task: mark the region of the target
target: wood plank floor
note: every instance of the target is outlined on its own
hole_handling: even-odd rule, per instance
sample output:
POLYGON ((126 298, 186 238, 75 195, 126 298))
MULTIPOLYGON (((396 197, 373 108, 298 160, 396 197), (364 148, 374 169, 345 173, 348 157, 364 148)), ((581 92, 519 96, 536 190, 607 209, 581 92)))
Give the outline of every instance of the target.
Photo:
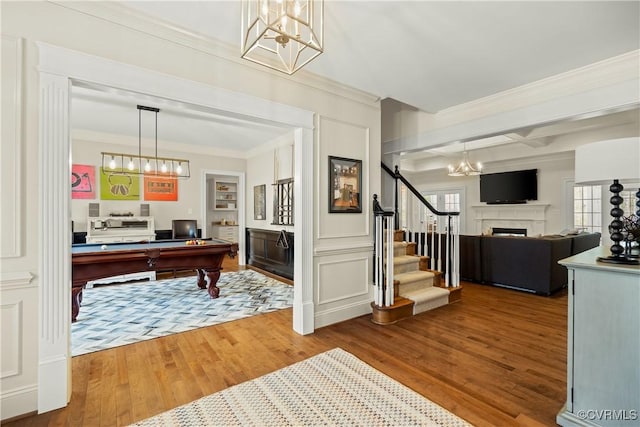
POLYGON ((292 331, 292 309, 284 310, 72 358, 72 399, 66 408, 9 422, 6 427, 37 426, 121 426, 137 421, 247 380, 260 376, 335 347, 340 347, 374 367, 477 426, 552 426, 565 399, 567 298, 564 292, 548 298, 501 288, 464 283, 462 301, 388 326, 375 325, 365 316, 319 329, 313 335, 301 336, 292 331))

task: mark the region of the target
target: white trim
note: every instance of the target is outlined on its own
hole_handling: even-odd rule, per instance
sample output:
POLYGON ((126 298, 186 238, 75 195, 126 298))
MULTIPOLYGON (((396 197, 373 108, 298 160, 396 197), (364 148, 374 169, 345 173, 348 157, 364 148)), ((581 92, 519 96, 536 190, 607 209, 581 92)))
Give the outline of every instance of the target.
POLYGON ((191 49, 196 50, 223 60, 252 68, 254 71, 263 73, 279 79, 285 79, 289 82, 327 92, 339 97, 349 99, 370 108, 374 108, 380 98, 376 95, 361 91, 303 69, 290 76, 285 76, 281 73, 243 59, 239 56, 239 46, 235 46, 180 27, 150 16, 139 11, 125 6, 117 2, 83 2, 51 1, 51 3, 109 22, 191 49))
MULTIPOLYGON (((324 232, 319 221, 315 223, 316 230, 316 239, 319 241, 329 239, 364 237, 371 237, 371 226, 370 219, 372 216, 370 209, 371 203, 364 198, 370 194, 371 171, 370 164, 371 141, 370 134, 370 127, 355 123, 342 120, 326 115, 321 116, 317 115, 318 142, 316 149, 316 170, 326 172, 320 175, 328 176, 328 170, 321 163, 327 164, 327 156, 322 154, 320 145, 321 137, 320 133, 323 129, 322 122, 331 122, 340 124, 363 130, 365 134, 364 141, 364 152, 362 162, 361 199, 362 213, 349 213, 348 216, 362 216, 365 220, 361 231, 350 233, 334 233, 324 232)), ((315 186, 317 195, 316 199, 316 203, 318 207, 328 208, 327 194, 322 191, 322 179, 318 179, 315 186)), ((334 153, 333 155, 350 158, 352 155, 344 153, 334 153)))
POLYGON ((40 167, 39 171, 40 199, 40 260, 39 276, 42 282, 40 286, 40 321, 38 393, 38 412, 44 412, 65 406, 70 396, 70 353, 69 349, 71 273, 69 204, 70 206, 69 167, 70 144, 69 121, 71 82, 80 82, 132 91, 214 109, 221 114, 261 122, 265 122, 296 129, 296 180, 302 184, 295 187, 297 221, 293 231, 301 244, 296 244, 296 255, 294 297, 294 330, 299 333, 312 333, 314 328, 312 257, 312 244, 313 202, 311 198, 313 177, 313 139, 314 113, 294 107, 180 78, 36 41, 39 52, 39 67, 42 96, 40 104, 40 167))
POLYGON ((313 300, 314 278, 313 273, 313 226, 314 218, 313 189, 314 173, 309 172, 313 170, 313 144, 308 142, 313 140, 313 130, 299 128, 294 131, 294 230, 296 242, 294 246, 294 300, 293 327, 295 331, 301 334, 311 334, 316 327, 314 318, 315 308, 313 300))
POLYGON ((353 319, 360 316, 371 314, 371 297, 366 301, 357 302, 347 305, 343 305, 339 307, 320 311, 316 310, 315 317, 315 322, 316 328, 319 328, 337 323, 350 319, 353 319))
POLYGON ((42 413, 65 406, 70 396, 71 387, 67 373, 70 362, 69 344, 70 340, 71 293, 71 255, 70 204, 71 198, 69 182, 70 170, 70 93, 71 86, 69 78, 59 75, 40 72, 40 106, 38 177, 39 185, 39 299, 38 412, 42 413))
POLYGON ((540 99, 550 94, 567 93, 572 86, 574 92, 589 90, 603 85, 603 81, 607 85, 617 83, 623 80, 638 78, 638 63, 640 59, 640 50, 635 50, 575 69, 545 78, 520 86, 442 110, 437 114, 441 116, 449 115, 474 116, 485 113, 490 109, 506 103, 513 103, 515 99, 522 103, 528 102, 532 99, 540 99))
POLYGON ((3 119, 1 167, 4 177, 0 179, 2 186, 0 193, 4 201, 2 209, 2 248, 0 258, 14 258, 22 256, 22 192, 21 187, 24 180, 16 178, 22 176, 22 116, 23 100, 22 75, 23 39, 3 34, 1 34, 3 55, 10 55, 12 60, 10 62, 3 59, 3 83, 10 81, 11 85, 3 85, 3 107, 6 99, 10 99, 10 112, 15 114, 13 123, 4 122, 7 118, 6 113, 2 115, 3 119), (1 182, 8 177, 13 177, 17 179, 8 179, 7 182, 1 182), (15 72, 9 75, 9 69, 15 72), (5 138, 13 140, 4 141, 5 138), (4 190, 8 190, 5 194, 4 190), (9 200, 13 202, 5 202, 9 200))
POLYGON ((635 79, 558 98, 506 111, 502 111, 482 117, 426 131, 420 134, 408 137, 403 137, 382 143, 383 155, 402 152, 438 147, 456 141, 465 141, 494 136, 506 133, 516 132, 521 129, 535 126, 546 125, 604 111, 620 111, 637 107, 640 103, 638 96, 640 92, 640 79, 635 79))
POLYGON ((347 294, 343 294, 339 296, 327 299, 322 299, 320 294, 322 290, 320 286, 316 287, 316 300, 318 305, 322 305, 357 297, 366 296, 367 302, 370 302, 369 295, 369 288, 371 284, 369 273, 371 271, 370 258, 369 256, 360 256, 362 257, 342 258, 338 260, 331 260, 319 262, 317 264, 317 277, 316 279, 317 283, 322 283, 322 268, 330 265, 347 264, 354 264, 363 261, 364 267, 363 269, 365 274, 364 289, 358 292, 347 294))
POLYGON ((371 242, 355 243, 340 245, 315 246, 314 250, 314 256, 322 256, 339 255, 369 251, 369 252, 373 250, 373 242, 369 241, 371 242))
POLYGON ((564 221, 563 229, 574 228, 574 207, 573 205, 574 199, 573 195, 574 191, 575 179, 563 179, 564 192, 564 196, 563 201, 561 208, 561 214, 564 221))
POLYGON ((246 265, 245 246, 245 234, 243 231, 245 227, 246 204, 245 185, 246 173, 237 171, 227 170, 211 170, 207 169, 202 171, 201 178, 201 218, 203 219, 202 230, 202 235, 209 238, 207 231, 210 225, 207 223, 208 213, 208 194, 207 175, 218 175, 233 176, 238 178, 238 206, 237 210, 238 218, 238 252, 237 257, 239 265, 246 265))
POLYGON ((3 291, 18 289, 23 289, 27 287, 35 287, 36 285, 31 283, 34 277, 30 272, 0 272, 0 290, 3 291))
POLYGON ((38 388, 37 384, 30 384, 28 385, 8 390, 3 388, 0 398, 2 405, 0 408, 0 412, 2 415, 2 419, 5 420, 31 413, 37 405, 38 397, 38 388))

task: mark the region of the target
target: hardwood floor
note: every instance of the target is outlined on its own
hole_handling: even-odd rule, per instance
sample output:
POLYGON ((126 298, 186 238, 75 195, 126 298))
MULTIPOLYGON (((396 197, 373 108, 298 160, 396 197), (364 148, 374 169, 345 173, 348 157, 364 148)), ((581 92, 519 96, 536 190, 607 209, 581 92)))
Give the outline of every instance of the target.
POLYGON ((72 399, 66 408, 5 423, 7 427, 30 426, 113 426, 126 425, 250 379, 260 376, 335 347, 340 347, 374 367, 477 426, 551 426, 565 399, 567 298, 564 292, 548 298, 501 288, 464 283, 462 301, 403 320, 394 325, 380 326, 372 323, 369 315, 319 329, 312 335, 302 336, 292 331, 292 309, 284 310, 72 358, 72 399))

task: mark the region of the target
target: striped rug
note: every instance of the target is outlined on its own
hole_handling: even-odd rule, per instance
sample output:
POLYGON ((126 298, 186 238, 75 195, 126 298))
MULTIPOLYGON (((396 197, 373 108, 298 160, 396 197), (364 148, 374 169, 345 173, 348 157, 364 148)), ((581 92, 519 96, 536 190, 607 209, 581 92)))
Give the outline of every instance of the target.
POLYGON ((218 426, 426 426, 456 427, 471 426, 467 422, 368 365, 344 350, 336 348, 250 381, 245 382, 134 424, 134 426, 147 427, 177 426, 182 427, 218 426))
POLYGON ((72 355, 74 356, 213 325, 291 307, 293 300, 293 287, 251 270, 222 273, 217 285, 220 289, 220 298, 211 300, 206 289, 198 289, 195 276, 164 280, 99 286, 84 290, 81 308, 76 322, 71 324, 72 355))

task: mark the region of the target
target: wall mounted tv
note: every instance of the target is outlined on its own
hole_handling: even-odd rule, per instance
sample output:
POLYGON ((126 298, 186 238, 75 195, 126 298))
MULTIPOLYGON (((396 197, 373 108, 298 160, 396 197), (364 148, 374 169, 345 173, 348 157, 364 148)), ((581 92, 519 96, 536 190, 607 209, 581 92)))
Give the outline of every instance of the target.
POLYGON ((506 204, 525 203, 529 200, 537 200, 537 169, 515 171, 499 173, 484 174, 480 175, 480 201, 489 204, 506 204))

